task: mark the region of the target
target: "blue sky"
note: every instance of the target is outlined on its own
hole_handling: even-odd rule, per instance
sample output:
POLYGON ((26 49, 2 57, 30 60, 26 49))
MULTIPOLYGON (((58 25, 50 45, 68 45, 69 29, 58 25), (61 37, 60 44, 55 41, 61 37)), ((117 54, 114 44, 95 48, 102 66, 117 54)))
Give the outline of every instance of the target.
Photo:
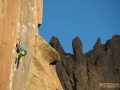
POLYGON ((72 40, 77 36, 79 37, 82 42, 83 46, 83 53, 85 53, 92 49, 97 40, 98 37, 102 38, 101 39, 101 43, 104 44, 105 44, 106 40, 111 39, 113 35, 118 34, 120 35, 120 0, 43 0, 43 20, 42 24, 39 29, 39 33, 49 44, 49 40, 50 42, 52 36, 58 37, 59 40, 66 53, 73 53, 72 46, 72 40))

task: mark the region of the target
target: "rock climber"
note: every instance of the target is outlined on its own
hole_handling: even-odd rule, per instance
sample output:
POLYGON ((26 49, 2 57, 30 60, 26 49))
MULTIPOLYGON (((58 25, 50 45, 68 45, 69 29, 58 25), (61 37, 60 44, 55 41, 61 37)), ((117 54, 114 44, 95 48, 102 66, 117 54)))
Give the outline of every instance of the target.
POLYGON ((19 39, 17 44, 16 45, 16 50, 17 54, 16 55, 16 59, 15 63, 17 63, 17 69, 19 66, 26 54, 27 53, 26 48, 22 43, 20 39, 19 39))

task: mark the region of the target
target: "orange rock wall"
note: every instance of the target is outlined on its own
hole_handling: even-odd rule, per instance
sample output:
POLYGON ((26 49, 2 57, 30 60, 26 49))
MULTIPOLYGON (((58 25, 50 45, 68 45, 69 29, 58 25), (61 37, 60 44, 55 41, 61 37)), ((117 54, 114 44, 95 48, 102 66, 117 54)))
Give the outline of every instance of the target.
POLYGON ((38 35, 38 28, 42 23, 42 15, 43 1, 41 0, 0 0, 0 90, 63 90, 63 89, 59 80, 56 73, 56 68, 55 64, 60 58, 60 57, 56 50, 51 47, 42 37, 38 35), (15 62, 16 50, 16 46, 17 38, 20 38, 27 49, 27 54, 20 65, 18 69, 17 70, 15 62), (54 61, 54 65, 49 65, 52 63, 53 64, 54 61))
POLYGON ((0 90, 9 90, 13 88, 13 90, 23 90, 24 86, 25 88, 25 83, 27 79, 27 75, 29 71, 29 67, 31 59, 31 51, 33 50, 33 46, 35 42, 35 37, 38 33, 38 24, 41 24, 42 22, 42 0, 0 0, 0 90), (16 40, 17 38, 21 38, 23 42, 23 44, 27 47, 28 53, 25 59, 28 59, 22 62, 24 63, 20 65, 22 67, 17 70, 15 68, 14 62, 16 53, 15 48, 16 40), (20 71, 24 71, 24 73, 22 72, 20 71), (14 85, 18 84, 17 85, 17 86, 14 85), (21 87, 22 89, 19 88, 21 87))
POLYGON ((10 89, 9 82, 10 84, 10 80, 11 66, 14 59, 14 53, 15 55, 14 47, 14 43, 16 38, 16 34, 17 20, 18 8, 16 8, 18 3, 18 0, 0 0, 0 90, 8 90, 10 89))

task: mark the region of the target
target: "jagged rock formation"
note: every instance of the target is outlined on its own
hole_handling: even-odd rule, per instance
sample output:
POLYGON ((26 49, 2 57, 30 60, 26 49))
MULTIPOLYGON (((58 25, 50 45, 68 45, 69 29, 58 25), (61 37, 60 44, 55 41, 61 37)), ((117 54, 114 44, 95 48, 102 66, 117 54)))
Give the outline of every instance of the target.
POLYGON ((0 90, 48 90, 49 87, 49 90, 62 90, 62 88, 56 74, 55 65, 54 65, 59 59, 59 54, 48 44, 41 38, 38 35, 38 28, 42 23, 42 10, 43 4, 42 0, 0 0, 0 90), (16 53, 16 44, 17 38, 20 38, 27 49, 27 54, 20 65, 20 66, 17 70, 15 63, 14 64, 16 53))
POLYGON ((82 43, 78 37, 74 38, 72 42, 73 50, 74 54, 66 53, 64 51, 58 39, 59 38, 52 37, 51 42, 50 40, 50 45, 58 51, 61 57, 61 60, 57 63, 56 67, 58 75, 64 89, 67 90, 120 90, 118 89, 112 88, 114 89, 106 88, 108 89, 101 88, 99 87, 99 83, 120 83, 120 36, 118 35, 114 35, 111 39, 106 42, 106 44, 101 44, 101 40, 99 37, 98 39, 92 50, 88 52, 85 54, 82 53, 82 43))

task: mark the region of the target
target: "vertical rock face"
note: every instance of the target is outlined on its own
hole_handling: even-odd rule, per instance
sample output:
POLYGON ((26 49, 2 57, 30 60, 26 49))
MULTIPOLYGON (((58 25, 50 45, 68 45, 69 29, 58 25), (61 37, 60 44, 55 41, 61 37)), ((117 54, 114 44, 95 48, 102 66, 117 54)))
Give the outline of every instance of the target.
MULTIPOLYGON (((38 33, 38 23, 42 23, 39 21, 38 22, 37 13, 40 13, 36 11, 38 10, 36 9, 38 9, 37 0, 17 0, 20 1, 16 4, 18 5, 17 7, 19 10, 17 14, 18 14, 18 18, 17 27, 16 36, 22 40, 24 45, 25 45, 27 49, 27 53, 28 52, 23 61, 21 64, 20 68, 18 68, 14 73, 14 69, 13 72, 13 76, 14 75, 12 79, 13 79, 12 84, 12 89, 15 90, 22 90, 20 89, 24 90, 25 87, 27 83, 25 82, 27 82, 28 74, 30 66, 30 63, 32 59, 31 57, 33 49, 34 49, 33 47, 35 43, 35 37, 38 33)), ((17 67, 12 67, 15 69, 17 67)), ((42 7, 41 5, 40 7, 42 7)), ((42 4, 42 1, 41 2, 42 4)))
POLYGON ((59 59, 59 54, 39 36, 38 35, 38 28, 42 23, 42 7, 43 3, 42 0, 0 0, 0 90, 48 90, 58 90, 62 90, 61 84, 60 83, 57 77, 56 72, 55 64, 59 59), (16 68, 15 60, 16 52, 16 46, 17 38, 20 38, 27 49, 27 54, 20 65, 20 66, 17 70, 16 68))
POLYGON ((16 8, 18 4, 18 0, 0 0, 0 90, 9 90, 10 88, 10 77, 11 69, 12 61, 14 60, 13 56, 14 58, 15 52, 14 47, 15 45, 16 33, 18 18, 17 13, 18 15, 18 9, 20 8, 16 8))
MULTIPOLYGON (((82 53, 82 44, 78 37, 75 38, 72 43, 73 49, 74 54, 64 53, 60 54, 62 59, 57 63, 56 67, 58 76, 64 89, 67 90, 104 90, 104 89, 99 87, 99 83, 120 83, 120 45, 120 36, 118 35, 114 35, 111 39, 106 42, 106 44, 101 44, 101 41, 99 37, 98 39, 92 50, 85 54, 82 53)), ((58 44, 58 41, 60 41, 56 38, 52 38, 50 42, 51 46, 60 47, 62 48, 61 51, 59 47, 59 50, 55 48, 57 51, 61 53, 63 51, 64 51, 59 42, 58 44), (59 46, 56 46, 57 45, 59 46)), ((113 88, 112 90, 119 90, 117 89, 113 88)), ((109 90, 109 89, 110 88, 106 89, 109 90)))

